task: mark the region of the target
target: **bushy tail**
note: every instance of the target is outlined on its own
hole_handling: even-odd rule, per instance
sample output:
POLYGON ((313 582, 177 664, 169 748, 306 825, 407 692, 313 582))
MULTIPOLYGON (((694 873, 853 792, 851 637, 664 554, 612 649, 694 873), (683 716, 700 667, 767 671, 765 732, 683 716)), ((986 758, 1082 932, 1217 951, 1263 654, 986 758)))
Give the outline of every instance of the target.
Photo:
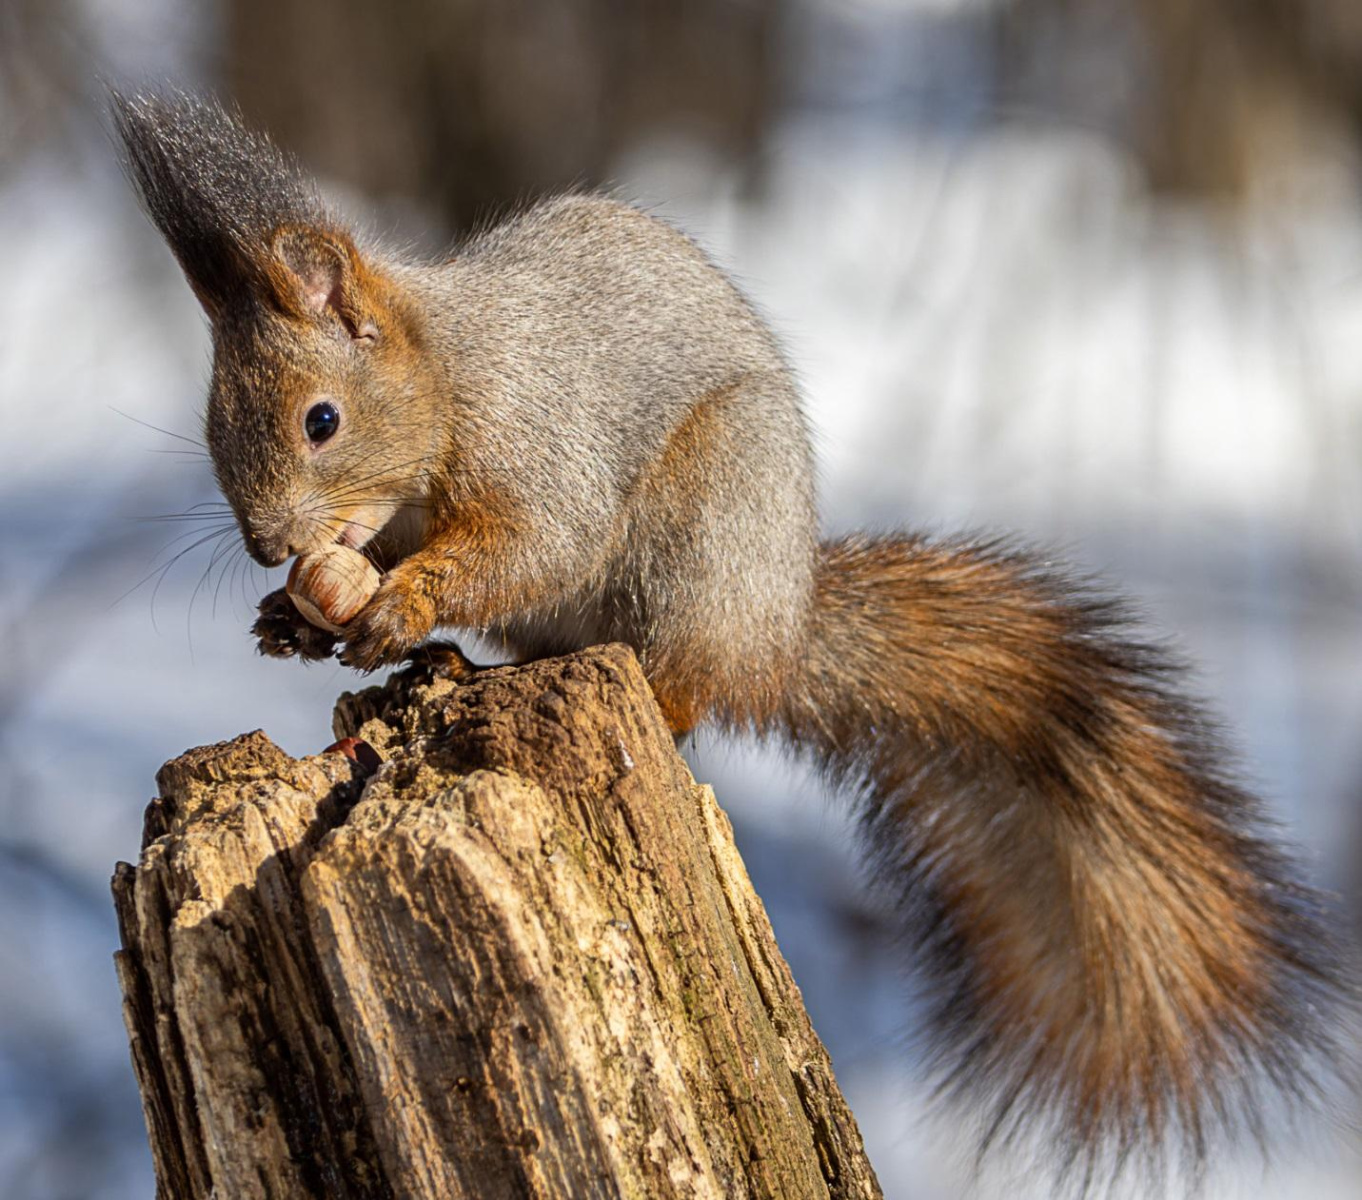
POLYGON ((1294 881, 1291 862, 1264 834, 1259 804, 1234 783, 1214 727, 1176 689, 1180 671, 1163 652, 1131 636, 1125 610, 1032 557, 998 544, 937 543, 911 538, 853 538, 823 546, 807 667, 783 714, 791 736, 838 775, 862 786, 862 822, 882 878, 902 897, 919 961, 932 982, 944 1088, 983 1100, 985 1148, 1033 1126, 1064 1141, 1071 1175, 1085 1179, 1180 1144, 1200 1163, 1214 1134, 1245 1127, 1258 1133, 1263 1085, 1303 1093, 1328 1054, 1341 970, 1314 894, 1294 881))

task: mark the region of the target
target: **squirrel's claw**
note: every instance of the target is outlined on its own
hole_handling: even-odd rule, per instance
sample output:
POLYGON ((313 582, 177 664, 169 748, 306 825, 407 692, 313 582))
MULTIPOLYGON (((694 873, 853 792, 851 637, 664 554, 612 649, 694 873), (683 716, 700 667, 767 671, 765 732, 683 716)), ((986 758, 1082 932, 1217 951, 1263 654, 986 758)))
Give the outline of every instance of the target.
POLYGON ((337 656, 340 662, 359 671, 369 673, 405 660, 406 652, 381 635, 370 632, 352 639, 341 650, 337 656))
POLYGON ((259 603, 259 614, 250 631, 257 639, 257 651, 264 656, 283 658, 296 657, 309 661, 323 660, 333 655, 337 641, 335 635, 311 625, 299 612, 283 588, 269 594, 259 603))

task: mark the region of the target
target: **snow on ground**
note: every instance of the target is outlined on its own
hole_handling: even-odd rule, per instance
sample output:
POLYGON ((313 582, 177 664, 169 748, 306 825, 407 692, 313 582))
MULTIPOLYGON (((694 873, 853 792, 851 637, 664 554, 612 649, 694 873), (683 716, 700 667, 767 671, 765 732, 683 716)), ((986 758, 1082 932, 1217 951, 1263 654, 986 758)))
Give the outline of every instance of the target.
MULTIPOLYGON (((776 323, 804 380, 820 443, 829 526, 1007 527, 1054 545, 1135 593, 1199 664, 1202 684, 1235 728, 1250 771, 1330 880, 1357 880, 1362 716, 1358 451, 1362 441, 1362 359, 1350 334, 1362 316, 1362 220, 1333 200, 1239 232, 1196 213, 1150 209, 1109 147, 1022 126, 956 140, 809 116, 788 124, 756 193, 719 182, 703 155, 675 143, 638 156, 622 172, 624 191, 658 204, 715 251, 776 323)), ((7 264, 0 305, 8 349, 0 361, 0 491, 5 513, 0 600, 12 661, 0 690, 0 751, 11 787, 0 808, 0 1192, 35 1197, 146 1196, 152 1187, 109 957, 116 939, 105 887, 114 859, 134 857, 156 766, 183 748, 261 725, 289 752, 308 753, 329 742, 329 703, 354 678, 337 666, 305 668, 257 659, 245 634, 252 601, 277 582, 237 562, 199 587, 211 544, 168 571, 153 606, 151 583, 131 591, 179 529, 136 519, 215 499, 206 464, 139 420, 193 438, 207 367, 207 337, 192 299, 110 166, 45 163, 0 184, 0 238, 7 264)), ((838 803, 767 753, 700 741, 691 760, 734 815, 740 842, 891 1196, 957 1197, 969 1179, 930 1123, 912 1072, 913 1011, 873 907, 861 896, 838 803)), ((1224 1164, 1207 1196, 1355 1196, 1359 1174, 1318 1151, 1285 1159, 1265 1181, 1252 1165, 1224 1164)), ((1026 1179, 983 1182, 982 1195, 1044 1196, 1026 1179)))

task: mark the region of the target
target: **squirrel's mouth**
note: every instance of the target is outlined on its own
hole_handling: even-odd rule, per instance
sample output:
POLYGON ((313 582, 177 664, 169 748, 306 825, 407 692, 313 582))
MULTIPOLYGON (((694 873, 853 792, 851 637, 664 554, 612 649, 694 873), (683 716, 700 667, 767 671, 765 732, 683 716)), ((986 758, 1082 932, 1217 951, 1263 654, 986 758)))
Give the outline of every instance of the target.
POLYGON ((349 521, 335 540, 337 544, 353 549, 360 549, 375 534, 372 529, 355 521, 349 521))
POLYGON ((410 554, 421 545, 425 534, 427 512, 422 508, 401 505, 385 506, 377 505, 356 511, 341 527, 334 539, 334 543, 353 550, 361 550, 382 533, 384 541, 384 555, 395 560, 410 554))
POLYGON ((361 550, 381 533, 387 541, 392 539, 396 519, 402 514, 402 508, 377 505, 359 510, 347 521, 335 539, 336 544, 355 550, 361 550))

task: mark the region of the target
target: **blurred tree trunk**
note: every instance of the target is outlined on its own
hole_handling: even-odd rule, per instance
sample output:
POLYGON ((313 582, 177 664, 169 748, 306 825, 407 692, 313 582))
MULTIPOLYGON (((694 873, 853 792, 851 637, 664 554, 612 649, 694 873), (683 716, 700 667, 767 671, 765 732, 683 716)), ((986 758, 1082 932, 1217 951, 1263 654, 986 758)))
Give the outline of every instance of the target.
POLYGON ((19 167, 26 155, 37 148, 66 149, 71 131, 73 108, 83 100, 95 68, 87 15, 73 0, 0 0, 0 176, 19 167))
POLYGON ((639 5, 611 0, 401 0, 383 5, 356 0, 227 0, 226 85, 248 114, 321 173, 379 196, 414 198, 435 205, 456 232, 504 207, 565 186, 608 184, 616 157, 653 133, 692 135, 739 162, 753 160, 772 113, 777 85, 776 45, 783 0, 653 0, 639 5))
POLYGON ((695 784, 674 746, 633 654, 610 646, 558 660, 484 672, 462 686, 408 675, 340 700, 335 733, 369 745, 294 761, 258 733, 187 753, 162 768, 139 867, 121 864, 113 882, 124 948, 116 958, 162 1198, 528 1197, 875 1197, 881 1194, 848 1110, 711 792, 695 784))
POLYGON ((1237 200, 1286 161, 1286 154, 1332 128, 1356 138, 1362 130, 1362 5, 1355 0, 1000 0, 1000 21, 1004 90, 1056 103, 1082 122, 1115 123, 1128 140, 1154 191, 1237 200))

